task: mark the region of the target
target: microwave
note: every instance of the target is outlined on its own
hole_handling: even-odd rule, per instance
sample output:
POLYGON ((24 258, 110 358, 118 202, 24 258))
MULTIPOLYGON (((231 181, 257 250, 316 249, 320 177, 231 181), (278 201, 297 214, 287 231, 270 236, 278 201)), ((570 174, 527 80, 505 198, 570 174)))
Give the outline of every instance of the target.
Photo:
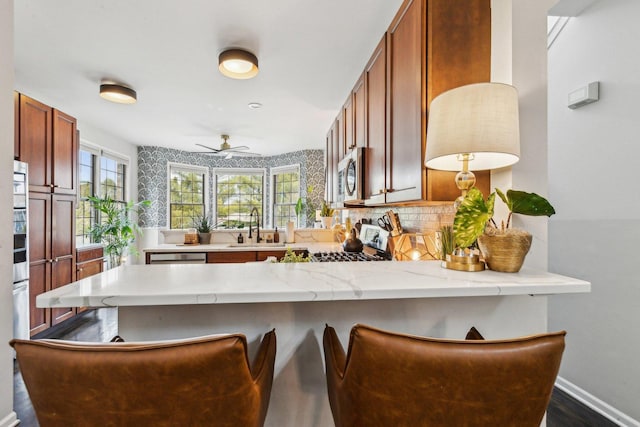
POLYGON ((337 187, 338 195, 338 201, 347 205, 352 204, 364 204, 364 164, 365 149, 361 147, 357 147, 345 156, 338 164, 338 183, 337 187))

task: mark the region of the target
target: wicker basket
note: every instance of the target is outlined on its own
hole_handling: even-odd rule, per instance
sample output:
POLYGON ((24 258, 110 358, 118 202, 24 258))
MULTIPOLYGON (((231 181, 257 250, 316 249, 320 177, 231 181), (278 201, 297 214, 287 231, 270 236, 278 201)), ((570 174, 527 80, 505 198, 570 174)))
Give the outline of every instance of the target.
POLYGON ((507 233, 503 234, 499 233, 491 235, 483 234, 478 238, 478 244, 486 263, 491 270, 502 272, 517 272, 519 271, 530 248, 532 241, 532 235, 525 232, 507 233))

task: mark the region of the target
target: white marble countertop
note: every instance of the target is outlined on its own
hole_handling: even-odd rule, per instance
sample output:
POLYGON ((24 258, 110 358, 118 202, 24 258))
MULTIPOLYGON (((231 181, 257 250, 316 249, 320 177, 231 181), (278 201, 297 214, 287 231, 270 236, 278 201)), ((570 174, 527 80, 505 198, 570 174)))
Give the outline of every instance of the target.
POLYGON ((391 262, 327 263, 304 263, 286 264, 261 262, 238 264, 201 264, 125 265, 39 295, 36 300, 37 307, 63 307, 86 306, 99 307, 246 303, 359 300, 516 295, 541 295, 590 292, 590 282, 541 271, 523 269, 519 273, 479 272, 459 272, 442 268, 439 261, 391 262))

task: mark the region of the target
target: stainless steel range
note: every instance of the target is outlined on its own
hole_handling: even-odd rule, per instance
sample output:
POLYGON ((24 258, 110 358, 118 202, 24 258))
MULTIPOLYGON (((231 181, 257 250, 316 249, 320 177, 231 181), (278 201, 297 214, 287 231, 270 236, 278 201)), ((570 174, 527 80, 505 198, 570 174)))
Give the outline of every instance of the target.
POLYGON ((367 224, 363 224, 359 236, 364 246, 363 252, 348 252, 344 251, 322 252, 316 252, 311 255, 312 262, 350 262, 385 261, 392 260, 387 245, 389 232, 375 225, 367 224))

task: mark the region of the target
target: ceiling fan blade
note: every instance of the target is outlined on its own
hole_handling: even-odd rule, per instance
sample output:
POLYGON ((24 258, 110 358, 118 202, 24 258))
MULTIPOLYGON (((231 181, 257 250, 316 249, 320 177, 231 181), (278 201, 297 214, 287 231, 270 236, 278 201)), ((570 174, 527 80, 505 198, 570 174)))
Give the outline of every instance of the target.
POLYGON ((214 153, 218 153, 222 150, 207 146, 202 144, 197 143, 194 145, 197 145, 201 147, 205 148, 212 151, 214 153))

